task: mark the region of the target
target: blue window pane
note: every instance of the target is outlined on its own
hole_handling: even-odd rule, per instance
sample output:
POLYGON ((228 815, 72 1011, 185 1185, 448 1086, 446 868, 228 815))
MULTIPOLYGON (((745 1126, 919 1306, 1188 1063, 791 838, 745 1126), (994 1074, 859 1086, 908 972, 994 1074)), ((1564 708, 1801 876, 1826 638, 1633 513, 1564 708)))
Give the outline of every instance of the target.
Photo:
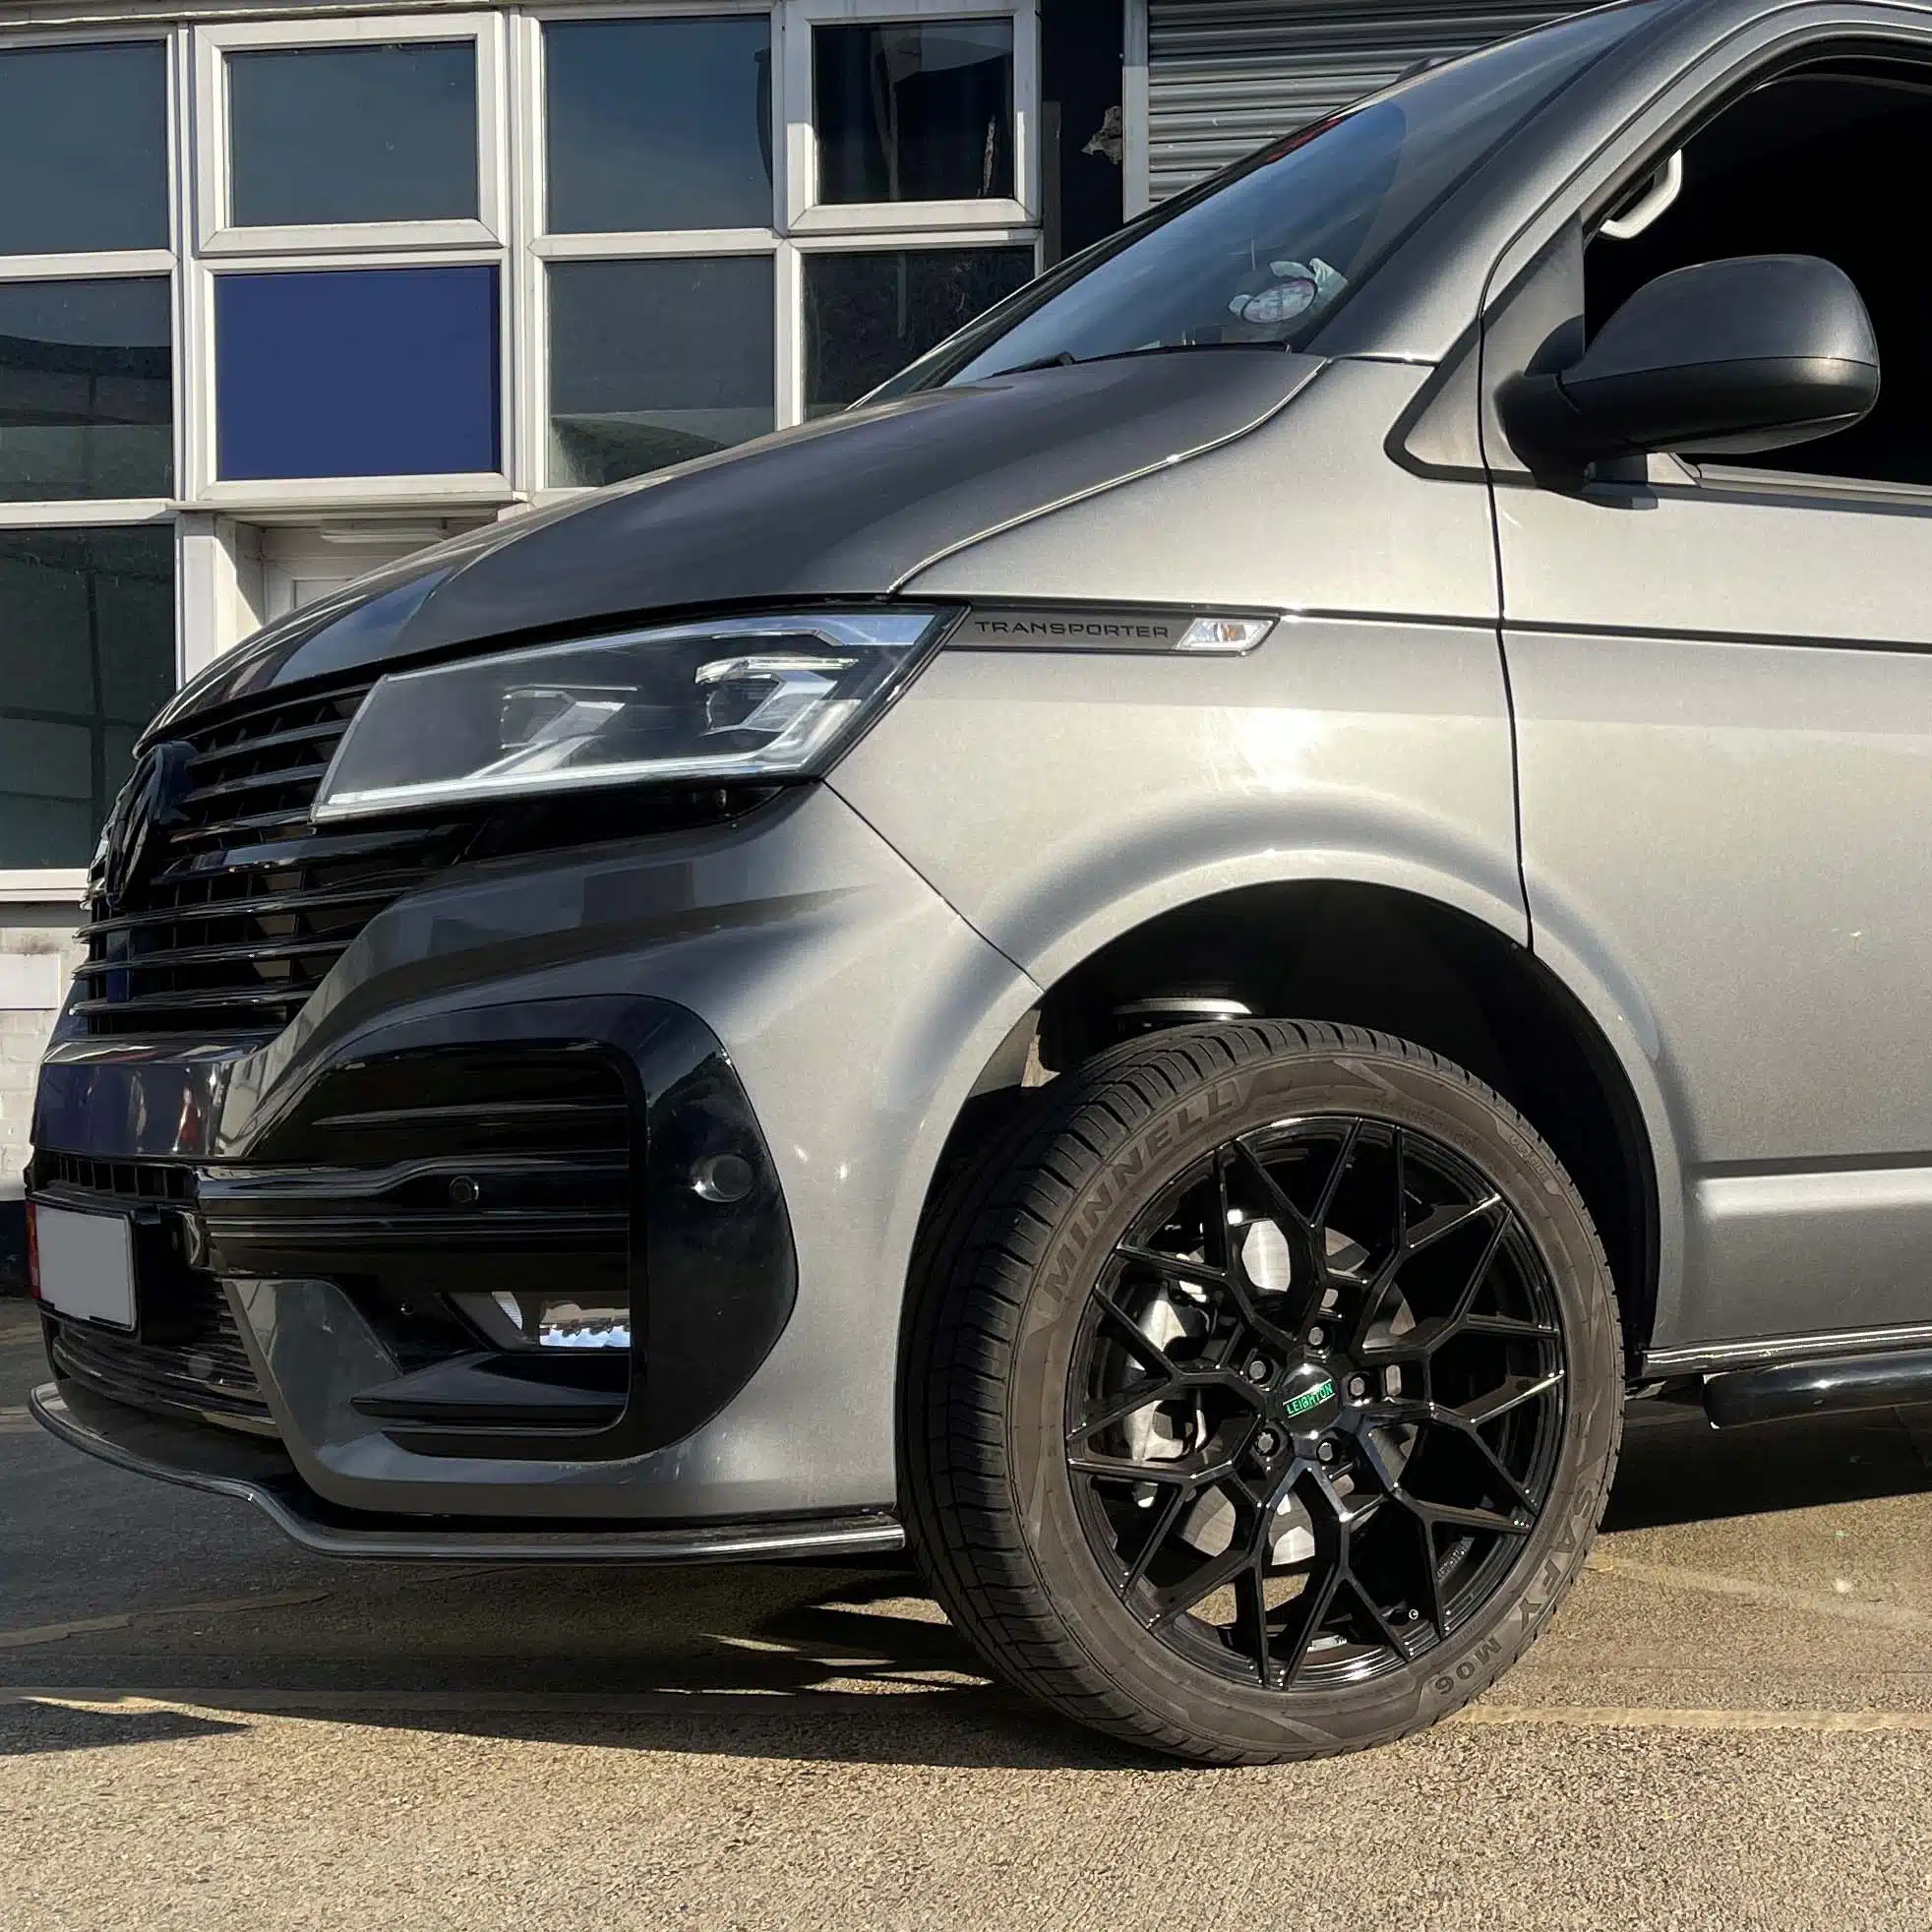
POLYGON ((121 44, 17 49, 0 57, 0 254, 87 252, 168 247, 166 51, 161 40, 121 44))
POLYGON ((498 273, 494 267, 464 267, 223 274, 216 278, 217 473, 223 480, 491 472, 500 469, 498 273))

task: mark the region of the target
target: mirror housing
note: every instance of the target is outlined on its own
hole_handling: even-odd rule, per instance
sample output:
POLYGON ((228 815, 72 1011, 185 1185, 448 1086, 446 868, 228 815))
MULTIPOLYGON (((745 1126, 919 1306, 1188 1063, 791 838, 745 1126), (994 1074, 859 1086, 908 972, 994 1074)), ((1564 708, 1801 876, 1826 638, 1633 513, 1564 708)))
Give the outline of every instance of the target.
POLYGON ((1826 260, 1803 256, 1759 256, 1706 263, 1664 273, 1638 289, 1606 322, 1579 360, 1559 372, 1512 376, 1498 390, 1497 410, 1511 445, 1540 479, 1578 481, 1592 462, 1662 452, 1738 454, 1790 446, 1851 427, 1871 411, 1879 392, 1879 357, 1870 319, 1851 279, 1826 260))

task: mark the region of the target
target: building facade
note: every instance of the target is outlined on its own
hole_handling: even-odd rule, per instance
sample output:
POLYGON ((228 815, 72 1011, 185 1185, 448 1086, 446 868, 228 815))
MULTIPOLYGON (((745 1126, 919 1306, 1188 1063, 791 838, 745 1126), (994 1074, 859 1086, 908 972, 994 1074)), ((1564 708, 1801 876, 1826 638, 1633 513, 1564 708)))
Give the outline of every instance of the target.
POLYGON ((19 1194, 33 1068, 67 983, 85 869, 140 729, 179 682, 263 623, 438 537, 841 408, 1053 260, 1231 158, 1430 59, 1546 18, 1546 6, 1428 7, 1281 0, 621 0, 596 5, 157 6, 138 0, 0 0, 0 1201, 19 1194))

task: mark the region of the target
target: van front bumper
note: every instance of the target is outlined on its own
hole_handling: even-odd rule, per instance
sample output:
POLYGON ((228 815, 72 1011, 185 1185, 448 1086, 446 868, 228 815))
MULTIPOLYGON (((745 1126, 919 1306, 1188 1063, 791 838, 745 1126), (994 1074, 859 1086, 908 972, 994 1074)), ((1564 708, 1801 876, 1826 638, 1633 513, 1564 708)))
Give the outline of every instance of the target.
POLYGON ((737 826, 461 868, 373 919, 288 1028, 268 1043, 96 1038, 64 1021, 41 1070, 30 1189, 38 1203, 132 1214, 144 1309, 132 1339, 48 1316, 56 1381, 33 1401, 39 1419, 73 1445, 175 1480, 249 1497, 304 1542, 348 1553, 596 1554, 660 1560, 896 1547, 894 1423, 900 1305, 911 1243, 941 1146, 975 1077, 1039 994, 829 790, 788 796, 737 826), (630 1351, 506 1351, 462 1312, 479 1299, 551 1290, 590 1303, 630 1297, 630 1351))

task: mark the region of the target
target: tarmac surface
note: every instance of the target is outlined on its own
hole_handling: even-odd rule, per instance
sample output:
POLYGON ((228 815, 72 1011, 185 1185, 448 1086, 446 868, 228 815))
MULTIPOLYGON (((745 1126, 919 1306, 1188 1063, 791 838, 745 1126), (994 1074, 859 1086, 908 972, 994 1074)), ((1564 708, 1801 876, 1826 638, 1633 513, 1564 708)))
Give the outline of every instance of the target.
POLYGON ((1932 1912, 1932 1411, 1715 1434, 1697 1418, 1636 1406, 1607 1534, 1549 1633, 1481 1705, 1402 1746, 1319 1764, 1225 1773, 1171 1766, 1079 1732, 992 1684, 904 1569, 774 1567, 671 1571, 351 1565, 305 1556, 246 1509, 97 1466, 39 1433, 23 1407, 45 1367, 27 1306, 0 1300, 0 1927, 395 1930, 595 1927, 1205 1928, 1922 1927, 1932 1912))

